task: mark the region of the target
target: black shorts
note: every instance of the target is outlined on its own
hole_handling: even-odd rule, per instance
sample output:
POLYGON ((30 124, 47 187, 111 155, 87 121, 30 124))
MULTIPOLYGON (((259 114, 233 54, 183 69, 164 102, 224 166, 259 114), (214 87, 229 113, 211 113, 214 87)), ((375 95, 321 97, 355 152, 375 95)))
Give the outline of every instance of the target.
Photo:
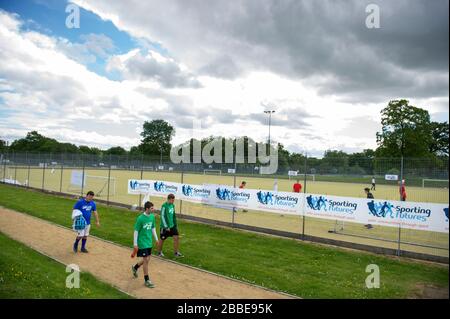
POLYGON ((140 257, 146 257, 151 255, 152 249, 153 248, 147 248, 143 249, 138 249, 137 256, 140 257))
POLYGON ((164 240, 169 237, 176 236, 178 236, 178 232, 177 227, 172 227, 174 228, 170 228, 170 230, 167 230, 163 228, 161 228, 160 232, 160 236, 162 240, 164 240))

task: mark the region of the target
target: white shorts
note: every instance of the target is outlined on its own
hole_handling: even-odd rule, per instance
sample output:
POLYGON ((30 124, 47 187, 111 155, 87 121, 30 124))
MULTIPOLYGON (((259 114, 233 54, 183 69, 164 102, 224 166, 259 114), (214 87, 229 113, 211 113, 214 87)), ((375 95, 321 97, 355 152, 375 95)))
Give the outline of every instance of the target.
POLYGON ((91 225, 89 224, 90 225, 86 225, 85 229, 81 230, 78 230, 77 232, 77 236, 80 237, 85 237, 89 236, 89 233, 91 225))

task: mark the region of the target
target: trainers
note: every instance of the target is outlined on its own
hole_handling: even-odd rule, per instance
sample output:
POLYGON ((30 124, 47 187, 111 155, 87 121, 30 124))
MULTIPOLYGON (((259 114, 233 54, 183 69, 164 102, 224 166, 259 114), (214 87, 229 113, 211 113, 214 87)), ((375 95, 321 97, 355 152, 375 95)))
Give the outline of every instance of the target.
POLYGON ((164 257, 165 255, 161 252, 160 252, 156 254, 158 255, 156 256, 160 257, 164 257))
POLYGON ((134 277, 137 278, 138 276, 137 271, 133 265, 132 268, 132 272, 134 277))
POLYGON ((73 252, 76 253, 78 252, 78 248, 74 243, 73 248, 73 252))
POLYGON ((88 250, 86 248, 82 248, 80 251, 83 253, 88 253, 88 250))
POLYGON ((145 286, 149 288, 154 288, 155 287, 153 283, 149 280, 146 280, 145 282, 145 286))
POLYGON ((177 252, 173 255, 175 255, 175 257, 184 257, 184 255, 179 252, 177 252))

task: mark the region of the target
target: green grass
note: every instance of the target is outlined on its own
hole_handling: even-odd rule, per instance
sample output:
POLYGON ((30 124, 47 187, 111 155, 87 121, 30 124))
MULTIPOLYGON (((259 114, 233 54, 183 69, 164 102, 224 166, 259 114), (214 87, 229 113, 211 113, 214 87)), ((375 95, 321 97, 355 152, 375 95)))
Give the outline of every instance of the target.
MULTIPOLYGON (((74 194, 81 192, 69 187, 72 170, 80 170, 83 168, 64 168, 62 176, 60 169, 56 168, 53 172, 48 168, 44 170, 36 167, 31 168, 29 173, 27 167, 6 167, 5 172, 1 171, 4 167, 0 165, 0 177, 4 175, 9 178, 15 179, 24 184, 27 179, 31 187, 41 188, 44 179, 44 189, 74 194)), ((298 233, 302 223, 299 216, 289 215, 280 218, 280 214, 251 210, 245 214, 236 214, 235 223, 298 233)), ((319 181, 323 176, 316 175, 317 182, 308 181, 306 190, 310 193, 354 197, 365 197, 364 188, 370 183, 371 177, 364 179, 352 179, 347 176, 344 183, 337 180, 319 181)), ((408 230, 403 237, 405 242, 411 242, 425 246, 410 245, 402 244, 402 249, 414 252, 448 257, 448 250, 431 248, 435 247, 448 247, 448 236, 443 233, 414 230, 408 230)), ((318 218, 307 217, 306 222, 305 233, 309 235, 326 238, 394 249, 398 248, 395 242, 374 240, 360 237, 329 233, 328 231, 334 227, 334 221, 318 218)), ((225 174, 221 175, 208 175, 188 173, 172 172, 144 171, 142 179, 151 179, 198 184, 208 183, 234 185, 234 176, 225 174)), ((115 182, 115 193, 109 197, 109 201, 130 205, 139 203, 139 196, 128 194, 127 181, 131 178, 141 179, 141 171, 115 169, 111 171, 111 176, 115 182)), ((228 222, 232 222, 232 215, 230 210, 184 201, 182 205, 183 213, 187 215, 228 222)), ((408 201, 419 201, 441 203, 448 203, 448 189, 440 188, 425 188, 407 186, 408 201)), ((398 231, 395 227, 378 226, 369 231, 357 223, 346 223, 346 230, 351 230, 351 234, 373 237, 377 237, 389 240, 396 239, 398 231)), ((99 198, 106 199, 106 179, 108 175, 108 169, 92 168, 86 168, 85 172, 86 176, 99 176, 104 178, 97 179, 89 178, 84 190, 93 190, 97 195, 103 188, 103 194, 99 194, 99 198)), ((236 176, 236 184, 243 180, 247 181, 247 188, 266 189, 273 189, 273 176, 265 177, 258 175, 251 176, 236 176)), ((389 185, 377 185, 377 189, 373 193, 376 199, 385 199, 398 200, 398 189, 394 182, 389 185)), ((279 179, 278 186, 280 191, 290 191, 294 182, 286 179, 279 179)), ((153 197, 152 201, 158 206, 162 205, 163 197, 153 197)), ((180 208, 180 203, 177 199, 176 206, 180 208)))
MULTIPOLYGON (((448 289, 448 268, 446 267, 390 258, 382 256, 284 239, 188 222, 180 220, 179 227, 181 238, 181 251, 187 256, 177 261, 190 265, 273 289, 290 293, 305 298, 405 298, 415 294, 417 284, 429 284, 448 289), (379 265, 381 277, 381 289, 365 289, 366 267, 369 263, 379 265)), ((74 200, 67 199, 0 184, 0 205, 36 216, 67 227, 71 225, 70 215, 74 200)), ((92 227, 92 235, 131 247, 133 226, 137 213, 125 210, 98 205, 102 228, 92 227)), ((168 258, 172 258, 172 240, 168 239, 163 250, 168 258)))
POLYGON ((98 280, 88 273, 80 273, 80 288, 66 288, 66 277, 70 274, 66 270, 65 266, 37 252, 18 242, 11 239, 2 233, 0 233, 0 298, 51 298, 130 298, 129 296, 117 290, 111 286, 98 280))

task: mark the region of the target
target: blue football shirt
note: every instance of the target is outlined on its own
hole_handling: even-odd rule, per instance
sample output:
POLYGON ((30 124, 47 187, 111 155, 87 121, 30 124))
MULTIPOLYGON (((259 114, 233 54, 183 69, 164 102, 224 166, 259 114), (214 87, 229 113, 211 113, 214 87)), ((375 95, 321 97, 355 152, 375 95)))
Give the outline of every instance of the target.
POLYGON ((77 209, 81 211, 86 221, 86 225, 90 225, 90 223, 91 215, 92 211, 96 211, 96 205, 94 201, 86 201, 85 198, 81 198, 83 199, 78 200, 74 206, 73 209, 77 209))

